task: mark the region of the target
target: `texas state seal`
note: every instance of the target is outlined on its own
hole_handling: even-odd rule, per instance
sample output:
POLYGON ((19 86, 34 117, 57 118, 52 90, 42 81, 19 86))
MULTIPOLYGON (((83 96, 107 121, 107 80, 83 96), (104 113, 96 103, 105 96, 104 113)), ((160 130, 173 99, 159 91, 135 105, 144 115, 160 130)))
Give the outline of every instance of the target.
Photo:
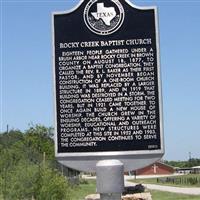
POLYGON ((106 1, 100 0, 90 0, 87 4, 84 10, 84 20, 86 25, 89 29, 91 31, 99 35, 109 35, 115 32, 120 28, 123 23, 125 14, 124 9, 121 3, 117 0, 110 0, 106 1))

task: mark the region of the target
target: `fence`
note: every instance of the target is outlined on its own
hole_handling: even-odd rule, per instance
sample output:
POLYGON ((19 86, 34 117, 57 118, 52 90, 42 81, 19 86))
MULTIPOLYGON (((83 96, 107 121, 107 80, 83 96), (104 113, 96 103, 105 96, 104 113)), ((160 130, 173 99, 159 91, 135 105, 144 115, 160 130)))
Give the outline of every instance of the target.
POLYGON ((163 183, 161 184, 168 183, 178 185, 193 185, 200 186, 200 176, 195 176, 197 177, 193 176, 194 177, 190 176, 192 177, 173 177, 161 178, 157 178, 157 183, 163 183))

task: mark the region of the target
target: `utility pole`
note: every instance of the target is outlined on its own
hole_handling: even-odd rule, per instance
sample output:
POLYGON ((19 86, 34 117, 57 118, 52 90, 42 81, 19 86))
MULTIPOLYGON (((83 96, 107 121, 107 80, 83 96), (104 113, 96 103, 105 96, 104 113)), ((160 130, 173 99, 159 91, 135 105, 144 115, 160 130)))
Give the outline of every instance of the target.
POLYGON ((9 125, 7 123, 6 133, 10 132, 9 131, 9 125))
POLYGON ((189 167, 192 167, 192 155, 190 151, 189 154, 189 159, 188 163, 189 167))
POLYGON ((191 153, 190 151, 189 153, 189 160, 190 162, 192 158, 191 153))

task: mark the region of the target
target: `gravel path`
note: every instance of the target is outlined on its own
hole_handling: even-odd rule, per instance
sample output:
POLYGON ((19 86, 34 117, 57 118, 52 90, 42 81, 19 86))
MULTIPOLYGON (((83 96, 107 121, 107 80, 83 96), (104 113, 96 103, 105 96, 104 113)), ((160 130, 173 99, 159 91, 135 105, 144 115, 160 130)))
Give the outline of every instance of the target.
MULTIPOLYGON (((164 191, 168 192, 177 193, 191 195, 200 195, 200 187, 192 188, 184 188, 180 187, 164 186, 152 184, 143 184, 147 189, 154 190, 164 191)), ((125 186, 133 186, 137 184, 135 183, 133 183, 129 181, 125 181, 125 186)))

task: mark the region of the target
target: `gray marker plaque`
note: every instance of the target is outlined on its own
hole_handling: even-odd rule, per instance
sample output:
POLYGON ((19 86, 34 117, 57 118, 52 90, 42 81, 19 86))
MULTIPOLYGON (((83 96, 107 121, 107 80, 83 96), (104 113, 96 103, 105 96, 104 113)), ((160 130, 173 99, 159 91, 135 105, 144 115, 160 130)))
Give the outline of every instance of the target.
POLYGON ((94 168, 97 160, 108 159, 119 159, 124 162, 126 170, 134 168, 129 164, 137 158, 139 161, 136 167, 146 165, 161 157, 164 152, 163 144, 160 72, 158 36, 157 13, 156 8, 139 8, 132 5, 127 1, 109 0, 110 1, 96 0, 89 1, 83 1, 76 9, 71 12, 65 13, 55 13, 53 16, 53 31, 54 63, 56 126, 56 155, 60 161, 69 166, 82 170, 90 171, 94 168))

